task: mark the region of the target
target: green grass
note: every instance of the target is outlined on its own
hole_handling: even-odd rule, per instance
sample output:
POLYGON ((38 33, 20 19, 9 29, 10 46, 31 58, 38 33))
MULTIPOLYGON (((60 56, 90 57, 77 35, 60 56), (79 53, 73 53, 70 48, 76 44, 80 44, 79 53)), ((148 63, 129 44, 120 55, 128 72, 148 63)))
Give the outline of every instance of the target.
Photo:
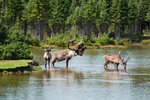
POLYGON ((142 40, 142 44, 150 44, 150 39, 148 40, 142 40))
POLYGON ((0 63, 0 69, 13 69, 18 67, 27 66, 29 64, 27 63, 33 60, 1 60, 0 63))

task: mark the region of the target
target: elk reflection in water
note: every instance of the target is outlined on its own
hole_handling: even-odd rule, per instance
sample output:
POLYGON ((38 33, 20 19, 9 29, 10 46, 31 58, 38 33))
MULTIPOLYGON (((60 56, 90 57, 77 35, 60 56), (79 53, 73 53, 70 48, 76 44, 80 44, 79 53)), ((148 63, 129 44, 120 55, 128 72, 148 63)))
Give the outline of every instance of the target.
POLYGON ((103 79, 106 80, 122 80, 122 79, 126 74, 126 70, 124 69, 117 70, 115 69, 105 69, 103 73, 103 79))
POLYGON ((83 79, 83 74, 80 72, 76 72, 72 70, 66 69, 67 68, 64 69, 59 68, 51 70, 46 70, 42 71, 42 74, 43 82, 56 81, 63 81, 67 83, 65 84, 75 84, 73 83, 81 84, 81 80, 83 79))

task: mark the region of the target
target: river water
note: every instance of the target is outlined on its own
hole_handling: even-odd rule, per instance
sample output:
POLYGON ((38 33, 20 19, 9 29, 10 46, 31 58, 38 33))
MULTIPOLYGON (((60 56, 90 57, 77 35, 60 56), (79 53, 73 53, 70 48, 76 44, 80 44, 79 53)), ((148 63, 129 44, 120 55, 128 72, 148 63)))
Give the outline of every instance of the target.
MULTIPOLYGON (((40 72, 36 72, 23 74, 13 74, 9 75, 5 74, 0 76, 0 100, 150 100, 150 47, 135 47, 137 48, 119 49, 87 49, 82 57, 77 56, 70 60, 69 64, 69 68, 67 71, 65 68, 65 62, 60 62, 56 63, 56 68, 49 71, 48 70, 44 70, 40 72), (119 71, 113 71, 114 66, 110 64, 109 66, 109 70, 104 70, 103 66, 104 62, 103 57, 104 54, 111 53, 118 54, 119 51, 121 51, 121 55, 125 60, 129 56, 132 58, 128 61, 126 73, 120 65, 119 67, 119 71)), ((40 66, 44 68, 43 54, 44 50, 38 48, 33 50, 35 55, 35 59, 42 65, 40 66)), ((51 50, 54 51, 56 50, 51 50)))

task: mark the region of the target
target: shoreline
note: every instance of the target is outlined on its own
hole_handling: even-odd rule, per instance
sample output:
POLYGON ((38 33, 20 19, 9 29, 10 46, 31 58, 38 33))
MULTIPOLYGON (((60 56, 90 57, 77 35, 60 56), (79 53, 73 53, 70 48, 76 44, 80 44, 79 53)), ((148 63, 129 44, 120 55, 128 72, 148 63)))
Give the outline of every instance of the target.
POLYGON ((9 74, 14 73, 26 73, 36 71, 40 71, 42 68, 38 65, 36 66, 32 65, 34 66, 28 64, 33 60, 1 60, 0 63, 0 73, 4 74, 5 73, 11 73, 9 74))

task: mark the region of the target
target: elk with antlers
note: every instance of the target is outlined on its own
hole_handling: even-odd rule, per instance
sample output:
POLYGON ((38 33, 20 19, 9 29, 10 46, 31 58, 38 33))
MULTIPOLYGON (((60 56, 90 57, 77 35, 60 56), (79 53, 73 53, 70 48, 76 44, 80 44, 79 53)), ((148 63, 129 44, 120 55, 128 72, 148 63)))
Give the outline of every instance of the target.
POLYGON ((124 68, 124 70, 126 70, 126 66, 128 61, 130 58, 129 56, 124 62, 124 59, 122 59, 119 52, 119 55, 112 54, 108 54, 103 56, 105 61, 104 65, 104 69, 105 68, 109 67, 107 66, 109 63, 113 63, 115 67, 116 70, 118 70, 118 65, 121 64, 124 68))
POLYGON ((62 61, 66 60, 66 68, 68 68, 68 64, 70 59, 72 59, 72 57, 77 56, 77 55, 82 56, 86 47, 85 46, 83 43, 84 42, 81 42, 77 44, 75 49, 71 49, 69 45, 75 41, 73 40, 74 41, 69 41, 68 44, 68 50, 58 51, 51 53, 52 58, 51 59, 51 63, 54 68, 55 61, 56 62, 62 61))

